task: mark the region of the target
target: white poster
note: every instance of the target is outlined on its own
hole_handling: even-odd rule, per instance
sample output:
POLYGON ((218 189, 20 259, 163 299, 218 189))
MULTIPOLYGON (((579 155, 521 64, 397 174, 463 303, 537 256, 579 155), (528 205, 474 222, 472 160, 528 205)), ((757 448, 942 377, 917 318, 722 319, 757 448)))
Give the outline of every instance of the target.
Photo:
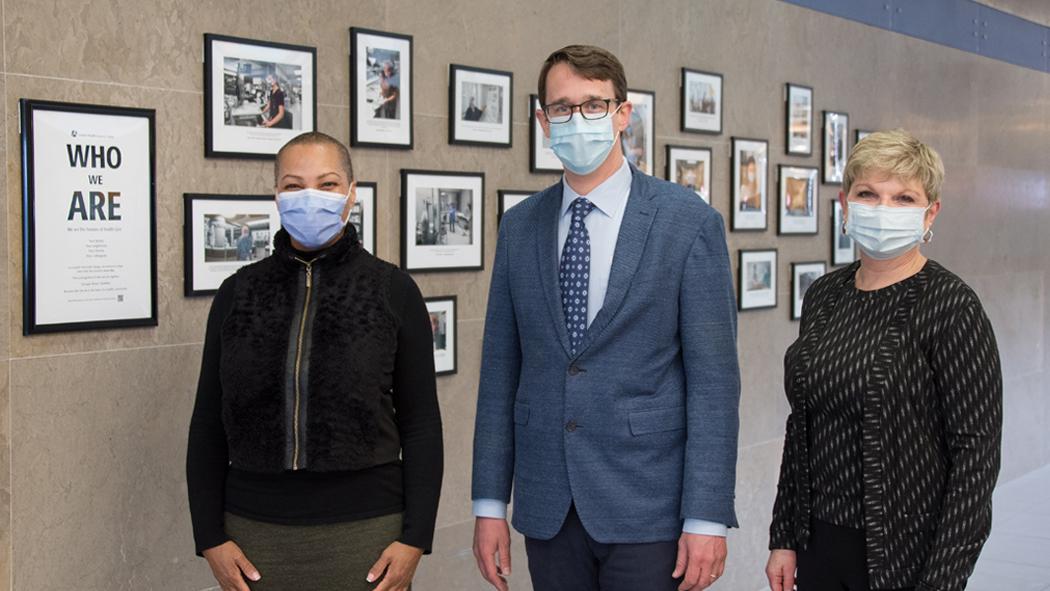
POLYGON ((156 324, 153 161, 153 111, 23 101, 23 133, 29 133, 25 163, 25 212, 31 222, 24 237, 27 265, 26 303, 28 310, 25 333, 156 324))

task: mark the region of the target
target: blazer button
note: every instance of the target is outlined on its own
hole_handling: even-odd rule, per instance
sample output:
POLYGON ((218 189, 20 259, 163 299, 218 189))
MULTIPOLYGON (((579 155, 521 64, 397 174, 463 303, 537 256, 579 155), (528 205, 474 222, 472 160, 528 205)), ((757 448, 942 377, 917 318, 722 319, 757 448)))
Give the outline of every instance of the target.
POLYGON ((568 367, 568 372, 570 376, 575 376, 579 375, 583 371, 574 363, 568 367))
POLYGON ((574 432, 577 428, 577 424, 575 420, 571 420, 567 422, 565 426, 565 430, 570 433, 574 432))

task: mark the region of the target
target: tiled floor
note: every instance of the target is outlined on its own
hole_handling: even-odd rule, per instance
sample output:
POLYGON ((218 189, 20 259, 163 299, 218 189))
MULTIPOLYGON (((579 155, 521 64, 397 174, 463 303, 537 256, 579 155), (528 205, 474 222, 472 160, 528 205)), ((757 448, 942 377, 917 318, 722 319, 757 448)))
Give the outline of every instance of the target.
POLYGON ((1013 481, 999 486, 994 494, 993 528, 968 586, 967 591, 1050 591, 1050 465, 1013 481))

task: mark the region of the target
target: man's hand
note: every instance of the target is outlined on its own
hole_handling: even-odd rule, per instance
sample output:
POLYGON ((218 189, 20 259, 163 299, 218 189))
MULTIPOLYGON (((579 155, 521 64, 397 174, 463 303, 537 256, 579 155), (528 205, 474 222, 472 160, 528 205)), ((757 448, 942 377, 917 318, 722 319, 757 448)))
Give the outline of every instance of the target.
POLYGON ((478 517, 476 521, 473 550, 479 570, 484 578, 499 591, 508 591, 508 584, 506 579, 511 573, 510 540, 509 528, 506 519, 478 517))
POLYGON ((201 552, 211 568, 212 572, 222 591, 249 591, 249 587, 245 581, 245 577, 253 581, 260 581, 260 575, 256 568, 250 563, 238 545, 232 541, 226 542, 201 552))
POLYGON ((777 549, 771 551, 766 570, 767 577, 772 591, 794 591, 795 587, 795 583, 796 565, 797 561, 796 552, 792 550, 777 549))
POLYGON ((700 591, 709 587, 723 574, 727 555, 726 537, 683 533, 678 541, 678 554, 675 569, 671 576, 677 578, 684 575, 684 579, 678 588, 679 591, 700 591))
POLYGON ((411 583, 420 559, 423 553, 423 549, 393 541, 383 552, 379 558, 369 571, 366 580, 371 583, 382 579, 374 591, 406 591, 411 583))

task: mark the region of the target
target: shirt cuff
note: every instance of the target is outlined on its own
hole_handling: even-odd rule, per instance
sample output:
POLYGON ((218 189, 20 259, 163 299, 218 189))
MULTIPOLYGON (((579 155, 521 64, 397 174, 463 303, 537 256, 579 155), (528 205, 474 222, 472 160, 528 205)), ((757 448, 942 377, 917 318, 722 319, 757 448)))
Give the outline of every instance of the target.
POLYGON ((478 517, 502 519, 506 519, 507 513, 507 503, 494 499, 475 499, 473 502, 473 516, 478 517))
POLYGON ((682 529, 684 533, 712 536, 727 537, 727 526, 724 524, 698 519, 692 519, 686 518, 682 529))

